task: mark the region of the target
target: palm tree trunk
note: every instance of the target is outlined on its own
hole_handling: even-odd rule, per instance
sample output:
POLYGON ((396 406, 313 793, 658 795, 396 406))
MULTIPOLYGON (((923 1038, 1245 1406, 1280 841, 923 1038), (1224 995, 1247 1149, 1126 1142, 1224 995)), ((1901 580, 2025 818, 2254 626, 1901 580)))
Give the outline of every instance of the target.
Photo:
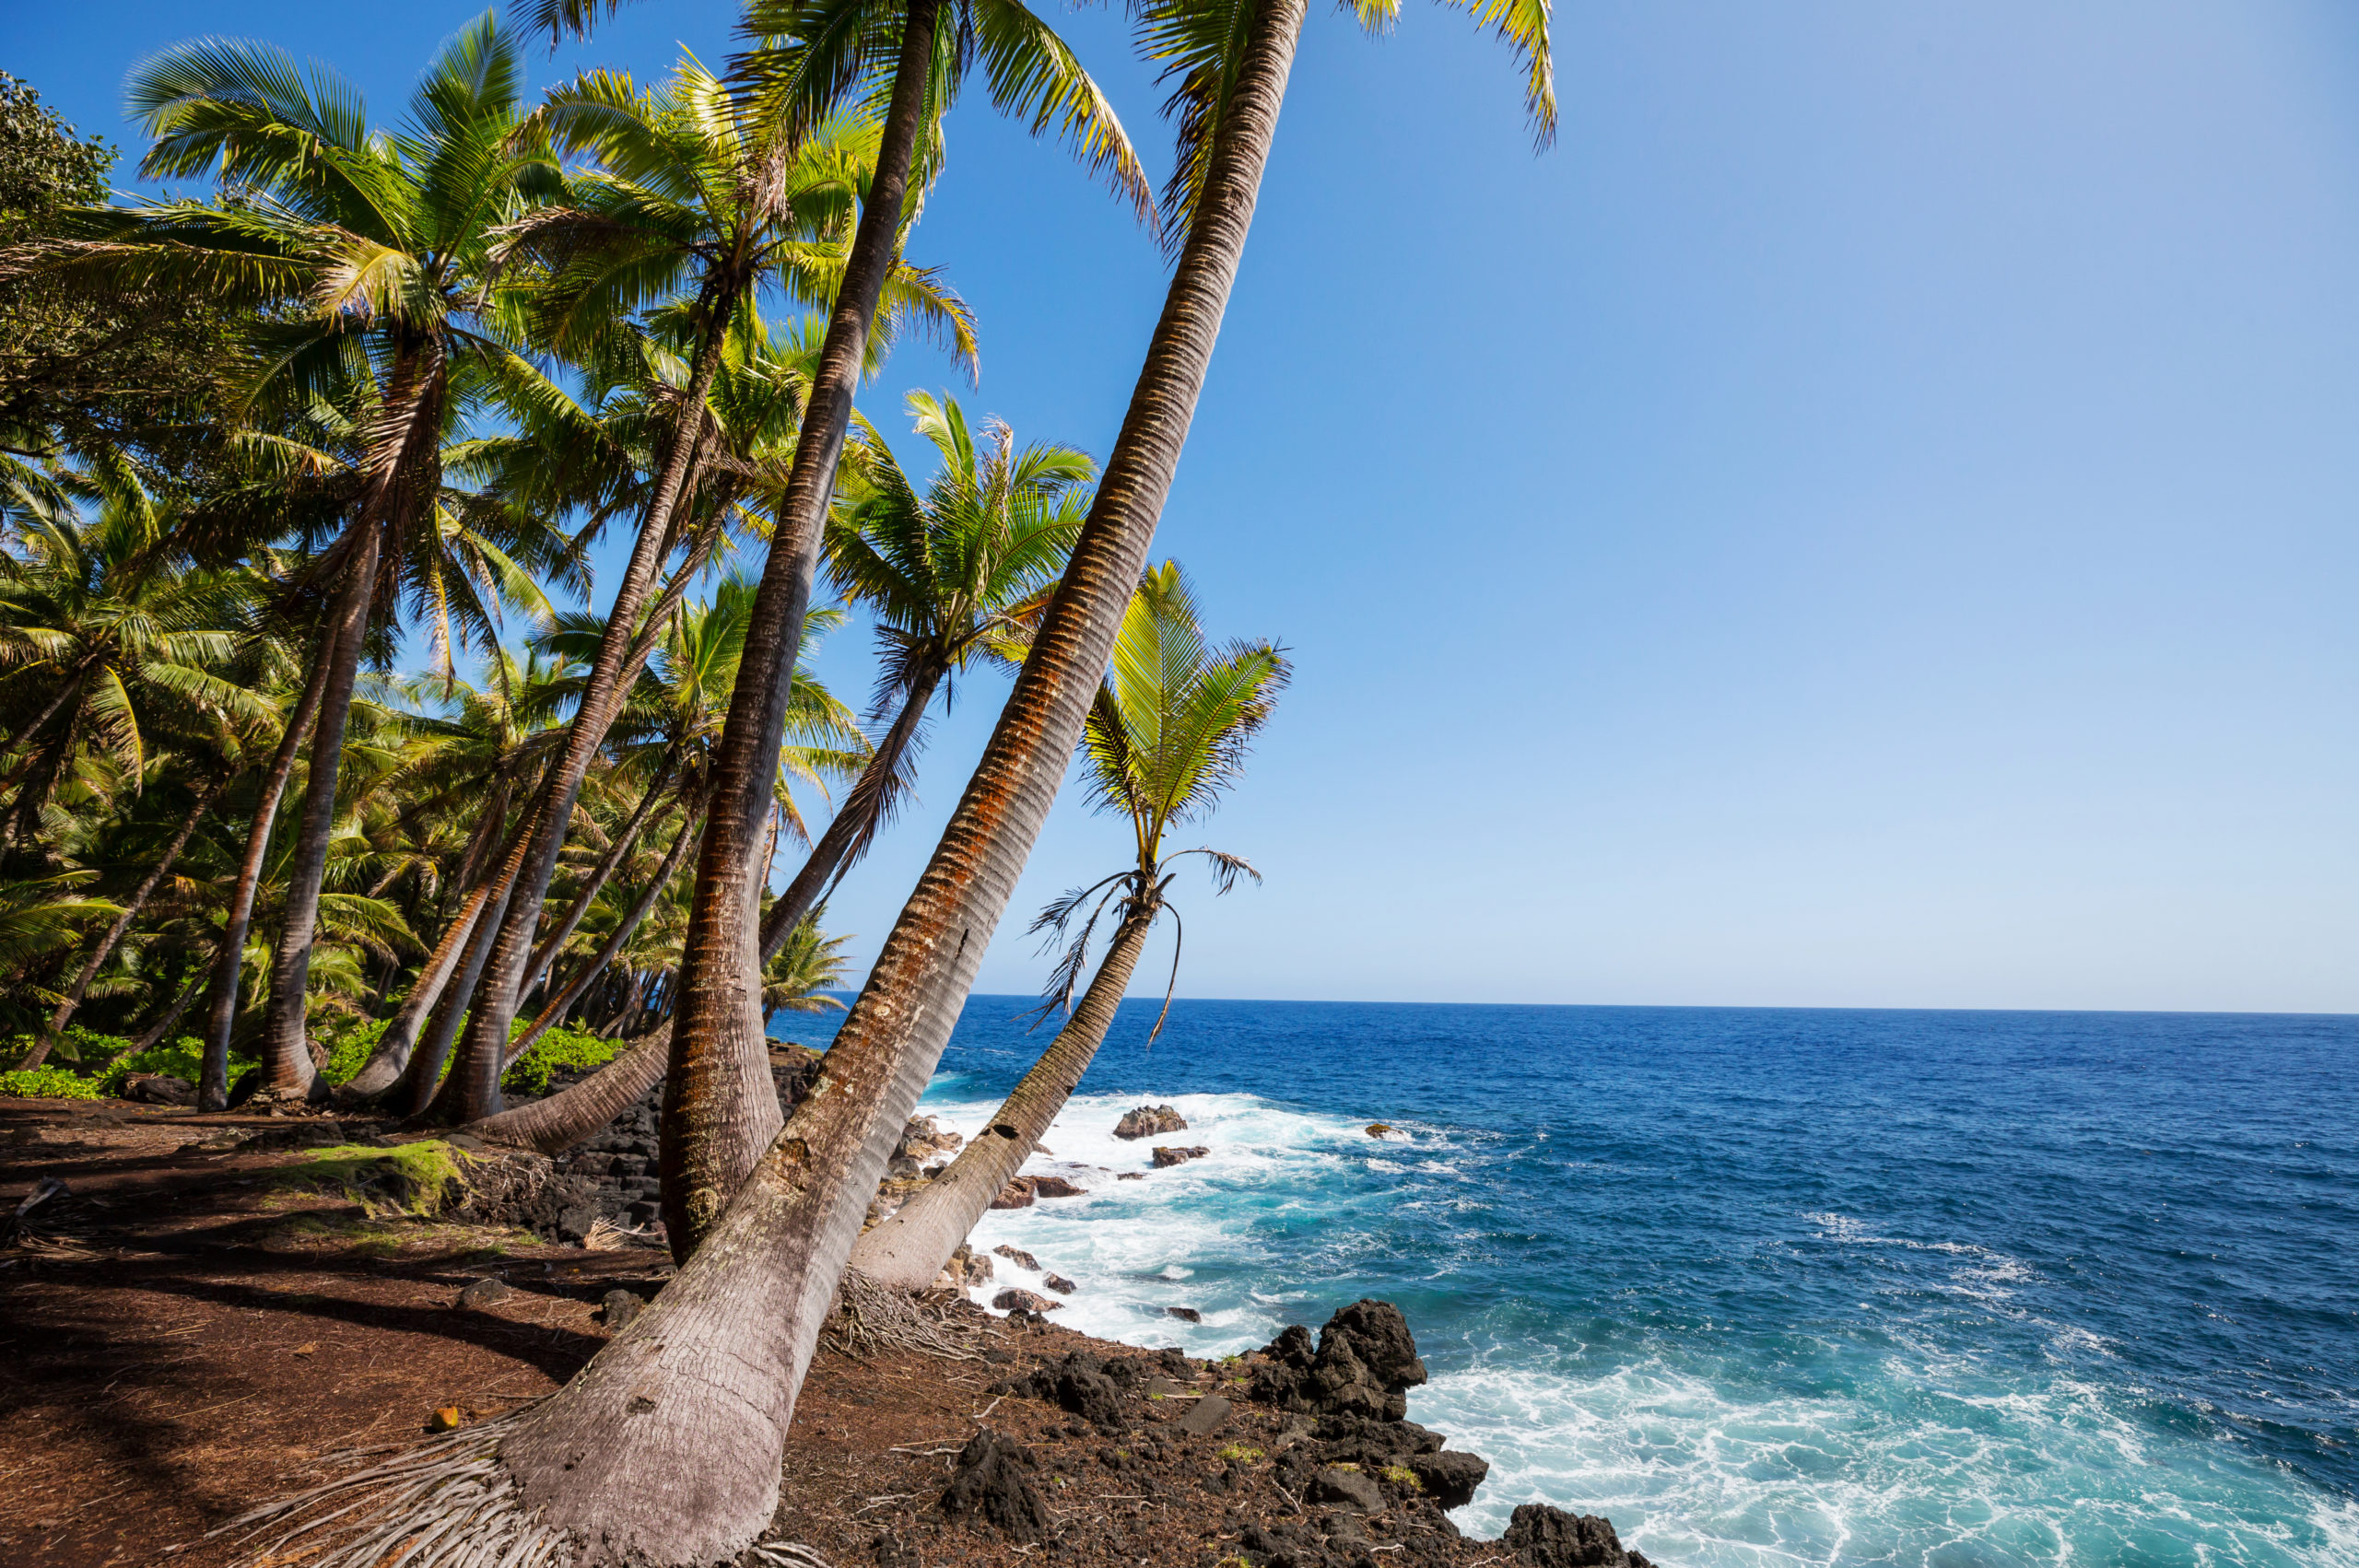
POLYGON ((638 637, 639 621, 672 540, 672 518, 691 480, 703 431, 707 398, 719 366, 736 298, 724 288, 712 295, 700 351, 631 556, 606 622, 562 755, 543 789, 543 808, 514 896, 511 897, 469 1023, 459 1068, 473 1087, 465 1093, 466 1121, 500 1110, 498 1070, 532 964, 544 900, 583 782, 636 672, 654 649, 656 638, 638 637))
POLYGON ((198 825, 228 780, 226 775, 208 779, 158 862, 146 875, 77 975, 68 991, 52 1015, 34 1051, 20 1064, 27 1069, 40 1067, 72 1017, 100 968, 113 952, 157 886, 174 865, 198 825))
POLYGON ((423 969, 359 1072, 334 1092, 339 1103, 358 1105, 385 1093, 405 1078, 421 1024, 431 1013, 471 946, 493 901, 507 892, 520 859, 516 850, 529 824, 520 822, 501 858, 473 889, 458 913, 446 927, 423 969))
MULTIPOLYGON (((99 651, 92 650, 76 664, 70 678, 62 682, 40 714, 20 731, 15 740, 0 750, 0 756, 31 742, 40 731, 83 686, 89 671, 100 659, 99 651)), ((13 790, 38 760, 40 754, 36 751, 30 753, 0 781, 0 790, 13 790)))
MULTIPOLYGON (((679 834, 636 904, 597 951, 577 971, 567 986, 549 1000, 526 1032, 511 1046, 502 1066, 511 1065, 555 1023, 591 983, 617 956, 677 872, 696 835, 696 821, 692 818, 682 823, 679 834)), ((638 1093, 643 1093, 648 1084, 642 1084, 638 1093)))
POLYGON ((315 1098, 323 1089, 307 1047, 306 988, 319 902, 334 822, 343 739, 356 685, 375 588, 381 540, 381 528, 364 521, 364 534, 323 629, 321 657, 330 661, 311 746, 311 761, 278 942, 274 957, 264 1036, 262 1093, 281 1097, 315 1098))
POLYGON ((442 1068, 466 1013, 469 999, 493 945, 507 893, 513 890, 511 881, 489 895, 465 945, 454 978, 436 1001, 398 1085, 389 1093, 404 1116, 430 1117, 442 1102, 449 1080, 442 1068))
MULTIPOLYGON (((874 1187, 945 1043, 977 966, 1065 773, 1171 482, 1240 258, 1303 16, 1303 0, 1260 0, 1215 139, 1203 197, 1089 520, 978 769, 829 1052, 821 1083, 765 1152, 699 1248, 657 1299, 569 1385, 500 1438, 499 1460, 541 1523, 593 1542, 591 1562, 700 1563, 734 1557, 759 1536, 776 1507, 783 1444, 800 1387, 874 1187), (692 1471, 694 1487, 649 1487, 645 1478, 692 1471)), ((701 1023, 687 1006, 675 1017, 675 1036, 701 1023)))
POLYGON ((759 897, 768 870, 756 864, 762 813, 771 798, 792 677, 830 497, 881 290, 896 261, 913 154, 922 136, 940 0, 907 0, 891 96, 880 131, 876 160, 807 399, 795 456, 741 657, 740 669, 718 755, 688 930, 684 939, 661 1146, 664 1214, 675 1256, 686 1258, 780 1126, 760 1004, 759 897))
POLYGON ((968 1143, 949 1167, 888 1219, 859 1237, 848 1266, 889 1287, 912 1292, 926 1289, 1026 1160, 1085 1074, 1113 1020, 1156 912, 1133 907, 1117 928, 1106 955, 1069 1022, 1002 1105, 985 1131, 968 1143))
POLYGON ((668 765, 649 780, 642 798, 557 926, 543 939, 534 952, 518 992, 520 999, 547 975, 563 946, 642 834, 655 806, 663 797, 670 775, 668 765))
POLYGON ((547 1156, 561 1153, 600 1131, 663 1079, 671 1050, 668 1026, 627 1049, 604 1068, 558 1094, 516 1106, 466 1127, 464 1130, 489 1142, 534 1150, 547 1156))
POLYGON ((234 1028, 244 948, 276 816, 304 735, 318 712, 324 692, 329 661, 317 658, 296 707, 290 714, 258 794, 210 982, 207 1025, 200 1077, 198 1104, 201 1110, 219 1111, 227 1106, 229 1048, 234 1028))
POLYGON ((793 931, 816 906, 831 880, 856 861, 870 843, 901 761, 914 737, 943 673, 931 660, 915 675, 894 722, 793 881, 763 918, 758 961, 764 967, 778 955, 793 931))

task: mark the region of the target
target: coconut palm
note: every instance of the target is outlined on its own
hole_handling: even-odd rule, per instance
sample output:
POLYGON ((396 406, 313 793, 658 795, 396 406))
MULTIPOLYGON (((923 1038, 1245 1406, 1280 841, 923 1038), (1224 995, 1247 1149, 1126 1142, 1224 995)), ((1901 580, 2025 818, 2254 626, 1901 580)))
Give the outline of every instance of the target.
MULTIPOLYGON (((724 84, 689 58, 657 92, 642 95, 626 75, 594 71, 551 93, 534 123, 557 150, 592 160, 569 181, 565 198, 519 217, 501 238, 501 255, 538 266, 534 315, 546 341, 560 352, 591 358, 621 322, 655 310, 691 360, 640 514, 638 537, 611 607, 563 754, 549 779, 470 1020, 465 1059, 485 1098, 473 1111, 497 1111, 498 1082, 490 1065, 504 1044, 531 969, 541 910, 579 790, 634 671, 626 667, 641 639, 641 614, 664 556, 685 541, 672 522, 688 493, 706 407, 732 337, 759 329, 753 307, 773 284, 797 303, 825 307, 841 277, 860 193, 874 167, 876 128, 846 116, 797 141, 763 111, 763 100, 724 84)), ((888 330, 915 320, 930 322, 971 359, 973 333, 963 306, 933 277, 895 261, 882 290, 888 330)))
MULTIPOLYGON (((721 584, 710 605, 684 607, 668 637, 663 657, 641 679, 615 736, 628 763, 651 753, 669 760, 681 814, 664 861, 593 952, 579 963, 509 1052, 511 1060, 612 967, 674 883, 710 795, 712 766, 757 590, 752 580, 735 578, 721 584)), ((662 1040, 627 1052, 595 1074, 549 1098, 475 1121, 468 1129, 478 1136, 555 1153, 590 1136, 663 1077, 669 1055, 662 1040)), ((791 782, 847 779, 861 773, 868 755, 850 714, 812 675, 799 668, 776 792, 782 813, 792 813, 791 782)), ((841 611, 806 613, 806 647, 842 622, 841 611)), ((678 932, 674 930, 663 971, 675 978, 678 932)))
POLYGON ((209 303, 263 308, 240 396, 248 411, 341 397, 358 436, 358 489, 334 541, 306 564, 298 587, 323 598, 315 658, 325 673, 311 737, 311 766, 273 971, 267 1059, 271 1093, 302 1094, 316 1089, 304 1047, 304 982, 336 806, 337 766, 355 683, 372 633, 405 592, 427 602, 441 584, 418 577, 417 537, 437 531, 440 448, 452 421, 497 387, 517 355, 499 295, 487 288, 496 229, 557 178, 553 158, 520 129, 522 74, 516 52, 487 13, 444 44, 419 82, 403 135, 373 132, 356 88, 266 44, 211 39, 171 47, 133 69, 130 105, 155 139, 141 170, 149 179, 217 177, 240 200, 217 207, 184 201, 124 209, 83 209, 60 223, 64 237, 37 247, 50 271, 126 287, 172 288, 209 303))
POLYGON ((951 1166, 891 1217, 862 1236, 850 1266, 895 1289, 924 1290, 1024 1162, 1069 1097, 1101 1045, 1154 923, 1167 912, 1179 923, 1167 894, 1183 858, 1204 857, 1223 894, 1242 875, 1260 877, 1248 861, 1205 847, 1165 853, 1165 837, 1175 825, 1203 819, 1239 774, 1250 738, 1264 725, 1289 675, 1288 663, 1274 644, 1237 642, 1216 651, 1205 644, 1191 588, 1174 561, 1145 573, 1124 615, 1108 676, 1086 720, 1082 746, 1084 776, 1096 806, 1128 816, 1134 834, 1135 862, 1124 870, 1052 902, 1032 926, 1062 936, 1078 920, 1079 930, 1053 970, 1047 1006, 1070 1015, 1050 1046, 951 1166), (1072 1003, 1095 928, 1111 904, 1115 925, 1106 953, 1077 1009, 1072 1003))

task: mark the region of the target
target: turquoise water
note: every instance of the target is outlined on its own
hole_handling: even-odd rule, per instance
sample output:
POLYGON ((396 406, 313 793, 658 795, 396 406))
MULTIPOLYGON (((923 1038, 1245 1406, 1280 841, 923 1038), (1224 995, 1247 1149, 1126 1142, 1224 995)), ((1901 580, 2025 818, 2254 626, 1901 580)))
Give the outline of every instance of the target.
MULTIPOLYGON (((1410 1412, 1495 1464, 1461 1526, 1489 1535, 1525 1500, 1607 1513, 1630 1542, 1675 1567, 2359 1564, 2359 1020, 2342 1017, 1618 1009, 1190 1002, 1147 1054, 1145 1010, 1131 1008, 1030 1169, 1072 1176, 1090 1196, 989 1215, 974 1239, 1025 1247, 1080 1286, 1060 1319, 1103 1336, 1212 1354, 1248 1348, 1363 1294, 1401 1304, 1435 1374, 1410 1412), (1136 1181, 1148 1150, 1110 1138, 1120 1110, 1150 1099, 1178 1105, 1210 1157, 1136 1181), (1203 1311, 1199 1326, 1163 1314, 1173 1304, 1203 1311)), ((1042 1043, 1011 1024, 1019 999, 973 999, 923 1106, 970 1135, 1042 1043)))

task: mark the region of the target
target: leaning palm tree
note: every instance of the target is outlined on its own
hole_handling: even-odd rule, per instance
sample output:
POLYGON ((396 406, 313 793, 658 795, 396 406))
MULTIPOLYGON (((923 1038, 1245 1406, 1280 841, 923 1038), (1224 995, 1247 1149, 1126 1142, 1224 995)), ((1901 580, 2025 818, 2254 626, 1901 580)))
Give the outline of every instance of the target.
POLYGON ((440 447, 452 421, 509 372, 518 355, 499 296, 487 289, 496 230, 557 180, 554 158, 522 130, 522 69, 515 51, 487 13, 443 45, 414 93, 404 135, 373 132, 351 84, 266 44, 211 39, 171 47, 133 69, 130 105, 156 139, 141 168, 147 178, 216 176, 241 198, 220 207, 184 201, 128 209, 85 209, 60 224, 66 238, 35 248, 40 264, 84 281, 173 289, 217 303, 264 309, 241 396, 249 410, 275 403, 306 405, 338 380, 356 390, 359 485, 339 535, 305 567, 299 587, 324 598, 314 662, 324 677, 311 736, 311 764, 271 979, 267 1092, 305 1096, 319 1090, 305 1047, 305 977, 336 808, 337 768, 354 687, 372 632, 402 592, 431 592, 411 571, 417 534, 435 529, 440 447))
MULTIPOLYGON (((888 1220, 861 1236, 850 1266, 890 1288, 925 1289, 1029 1154, 1079 1082, 1102 1042, 1154 923, 1166 912, 1180 920, 1167 895, 1180 859, 1204 856, 1222 893, 1256 871, 1243 860, 1205 847, 1165 854, 1165 836, 1177 825, 1203 818, 1239 774, 1250 738, 1264 725, 1291 672, 1275 644, 1238 642, 1215 651, 1205 645, 1191 590, 1175 561, 1146 572, 1123 618, 1110 670, 1086 720, 1082 749, 1085 777, 1096 805, 1128 816, 1134 834, 1135 864, 1050 903, 1032 927, 1062 936, 1077 919, 1081 929, 1053 969, 1046 1010, 1066 1010, 1070 1022, 952 1165, 888 1220), (1077 1009, 1072 1003, 1096 925, 1111 903, 1116 923, 1104 956, 1077 1009)), ((1176 984, 1179 955, 1176 936, 1171 984, 1176 984)))
MULTIPOLYGON (((368 1563, 430 1527, 441 1530, 409 1561, 431 1568, 499 1543, 510 1562, 689 1564, 734 1558, 757 1541, 774 1515, 785 1438, 801 1385, 894 1139, 923 1091, 1080 737, 1175 472, 1248 233, 1305 10, 1300 0, 1212 6, 1202 0, 1149 0, 1141 6, 1150 53, 1177 78, 1185 241, 1144 366, 1082 534, 978 767, 828 1051, 827 1092, 804 1100, 663 1293, 555 1397, 527 1410, 302 1499, 299 1505, 360 1510, 345 1561, 368 1563), (694 1466, 694 1488, 646 1484, 694 1466)), ((1550 123, 1545 0, 1511 0, 1477 15, 1499 25, 1532 60, 1534 116, 1550 123)), ((725 931, 747 947, 749 910, 725 931)), ((710 959, 725 977, 733 952, 717 945, 710 959)))
MULTIPOLYGON (((591 160, 569 180, 565 197, 521 216, 502 235, 500 255, 538 268, 534 311, 544 339, 561 353, 593 359, 623 322, 652 308, 689 347, 686 382, 669 401, 658 466, 646 490, 634 548, 620 579, 563 752, 550 774, 470 1017, 465 1050, 478 1112, 499 1109, 492 1064, 506 1040, 537 951, 541 909, 582 783, 650 642, 641 621, 663 559, 690 540, 674 518, 691 515, 697 456, 711 459, 705 415, 731 341, 759 331, 755 309, 765 287, 776 287, 799 304, 825 307, 840 279, 862 188, 869 182, 878 146, 875 127, 843 115, 798 141, 748 92, 732 88, 688 58, 656 93, 641 94, 626 75, 594 71, 551 93, 534 123, 557 150, 591 160)), ((889 328, 926 322, 971 360, 973 334, 964 306, 932 275, 895 260, 881 288, 889 328)))
POLYGON ((889 813, 912 759, 933 696, 978 657, 1019 663, 1026 619, 1053 585, 1087 510, 1093 462, 1077 449, 1035 443, 1016 451, 1011 428, 996 419, 986 423, 980 443, 957 402, 920 392, 906 399, 917 430, 937 451, 942 465, 921 493, 881 442, 864 443, 827 533, 829 580, 847 601, 864 605, 875 620, 883 662, 870 719, 886 725, 870 764, 795 878, 764 915, 760 955, 768 964, 830 887, 863 856, 889 813))

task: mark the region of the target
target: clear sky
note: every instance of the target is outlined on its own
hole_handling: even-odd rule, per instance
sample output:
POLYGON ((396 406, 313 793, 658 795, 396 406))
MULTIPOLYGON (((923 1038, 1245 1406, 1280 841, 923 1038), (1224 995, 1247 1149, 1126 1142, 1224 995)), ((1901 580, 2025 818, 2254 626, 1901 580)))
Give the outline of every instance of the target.
MULTIPOLYGON (((1240 282, 1157 549, 1195 574, 1215 633, 1283 638, 1298 673, 1242 787, 1201 835, 1268 872, 1263 889, 1191 897, 1183 993, 1213 996, 1595 1002, 2359 1011, 2359 720, 2353 717, 2359 493, 2359 12, 2337 2, 1625 0, 1558 8, 1558 144, 1532 156, 1512 62, 1456 13, 1413 6, 1386 41, 1314 6, 1240 282)), ((978 94, 953 118, 950 165, 913 246, 976 305, 984 350, 979 388, 927 350, 904 350, 863 404, 888 429, 910 386, 946 387, 1030 437, 1109 444, 1165 283, 1151 244, 1065 158, 995 123, 978 94)), ((340 65, 392 120, 416 71, 466 6, 9 0, 1 60, 77 123, 122 137, 120 80, 139 54, 195 31, 264 37, 340 65)), ((981 677, 933 735, 917 807, 839 895, 829 923, 873 954, 956 797, 1004 686, 981 677)), ((1029 990, 1045 971, 1020 926, 1048 895, 1120 866, 1127 836, 1066 792, 982 972, 982 990, 1029 990)), ((728 6, 651 0, 534 72, 554 81, 584 58, 653 74, 682 41, 713 64, 730 52, 728 6)), ((1168 138, 1118 12, 1055 13, 1159 167, 1168 138)), ((821 661, 846 697, 866 695, 865 644, 847 628, 821 661)))

